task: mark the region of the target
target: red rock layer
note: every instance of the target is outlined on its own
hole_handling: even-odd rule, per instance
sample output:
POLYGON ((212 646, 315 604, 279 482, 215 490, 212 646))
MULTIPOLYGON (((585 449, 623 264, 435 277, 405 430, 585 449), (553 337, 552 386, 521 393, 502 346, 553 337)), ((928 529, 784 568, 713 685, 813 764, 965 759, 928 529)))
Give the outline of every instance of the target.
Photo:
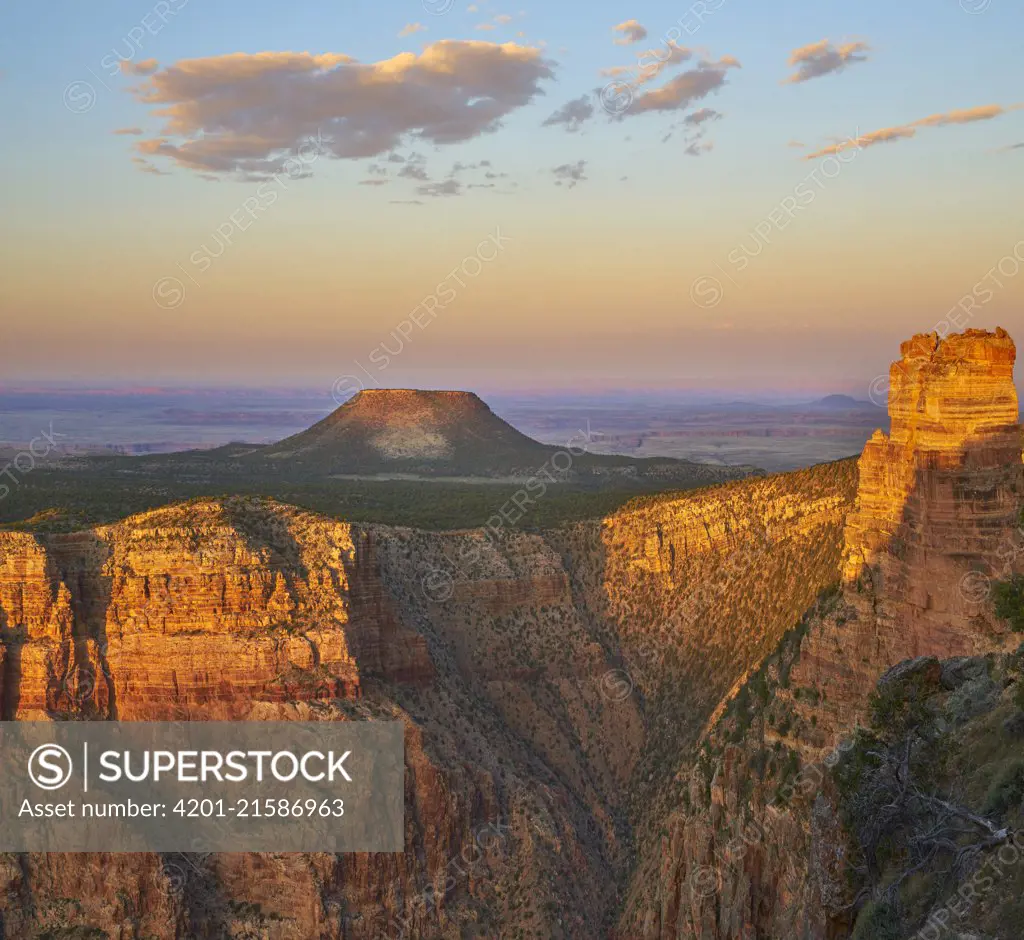
POLYGON ((992 531, 1004 526, 1007 507, 995 491, 1006 478, 1014 479, 1021 447, 1017 395, 1013 380, 1015 346, 1006 332, 971 330, 941 340, 935 333, 918 335, 901 345, 902 358, 890 368, 889 412, 892 425, 889 437, 877 430, 861 456, 857 510, 850 517, 847 533, 848 555, 844 572, 850 581, 890 547, 901 525, 918 521, 914 514, 923 493, 932 509, 945 513, 934 536, 946 551, 958 544, 956 526, 959 517, 970 516, 970 532, 961 546, 967 553, 989 551, 992 531), (928 489, 934 484, 958 482, 960 489, 943 501, 928 489), (906 505, 916 493, 916 507, 906 505))
POLYGON ((1008 628, 992 615, 989 593, 991 579, 1005 575, 1009 547, 1015 545, 1024 481, 1017 395, 1013 380, 1015 345, 1005 331, 972 330, 940 340, 935 334, 919 335, 901 346, 903 357, 890 371, 890 437, 877 432, 861 456, 857 506, 846 527, 845 596, 852 609, 842 624, 826 623, 806 641, 801 662, 794 671, 794 681, 829 689, 827 702, 819 708, 819 727, 841 733, 854 719, 883 671, 904 659, 927 655, 943 658, 992 650, 1008 639, 1008 628))
POLYGON ((9 718, 26 720, 75 714, 131 720, 244 719, 255 702, 301 700, 339 695, 358 698, 363 673, 407 682, 428 680, 433 672, 422 637, 402 628, 381 587, 374 563, 372 536, 347 526, 253 510, 246 531, 220 503, 199 503, 184 509, 161 510, 93 531, 45 538, 9 533, 0 535, 4 559, 0 574, 0 609, 4 610, 7 659, 5 694, 9 718))

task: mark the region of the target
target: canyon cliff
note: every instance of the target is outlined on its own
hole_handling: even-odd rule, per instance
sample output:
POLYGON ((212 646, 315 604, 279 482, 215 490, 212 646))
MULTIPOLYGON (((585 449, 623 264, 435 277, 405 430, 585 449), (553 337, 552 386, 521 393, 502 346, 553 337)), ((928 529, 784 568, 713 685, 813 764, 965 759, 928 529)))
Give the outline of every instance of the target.
POLYGON ((740 481, 680 496, 648 498, 611 517, 543 533, 477 530, 446 533, 346 524, 258 498, 200 500, 148 512, 109 526, 63 534, 0 532, 0 618, 4 718, 20 720, 398 719, 406 725, 406 852, 401 855, 11 855, 0 866, 2 936, 193 937, 255 936, 271 938, 598 937, 611 930, 634 856, 635 826, 683 747, 691 745, 723 696, 769 650, 839 567, 843 524, 853 500, 856 467, 848 460, 794 474, 740 481))
POLYGON ((962 657, 1015 649, 1021 639, 994 613, 989 586, 1019 570, 1020 514, 1024 485, 1016 392, 1012 377, 1016 349, 1006 333, 971 330, 955 336, 919 335, 904 344, 890 374, 890 436, 877 431, 860 458, 857 503, 846 524, 842 589, 823 596, 735 697, 728 699, 692 761, 683 761, 672 792, 673 807, 660 821, 661 838, 649 844, 633 877, 620 927, 620 937, 746 940, 750 938, 831 938, 847 936, 861 901, 852 895, 845 836, 831 772, 839 745, 866 717, 879 679, 894 665, 916 657, 962 657))

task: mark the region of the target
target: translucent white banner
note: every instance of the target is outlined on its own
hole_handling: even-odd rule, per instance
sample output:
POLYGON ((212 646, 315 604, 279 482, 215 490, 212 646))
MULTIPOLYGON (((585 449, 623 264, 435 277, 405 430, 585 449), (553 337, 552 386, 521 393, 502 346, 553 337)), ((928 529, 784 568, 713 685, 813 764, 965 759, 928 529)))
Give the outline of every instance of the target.
POLYGON ((404 848, 404 740, 401 722, 354 721, 350 722, 0 722, 0 851, 67 852, 401 852, 404 848))

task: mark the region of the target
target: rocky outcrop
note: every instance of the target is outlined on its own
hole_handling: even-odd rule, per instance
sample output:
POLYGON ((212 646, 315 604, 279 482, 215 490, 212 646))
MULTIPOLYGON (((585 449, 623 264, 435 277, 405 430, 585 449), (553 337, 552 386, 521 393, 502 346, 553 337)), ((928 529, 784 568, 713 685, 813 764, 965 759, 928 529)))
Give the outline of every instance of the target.
POLYGON ((659 814, 669 810, 669 785, 724 696, 779 643, 780 638, 826 585, 834 581, 842 550, 842 529, 855 494, 856 478, 853 461, 842 461, 793 473, 722 485, 678 499, 640 501, 594 526, 581 525, 563 534, 558 544, 572 578, 574 596, 617 664, 612 688, 629 688, 643 704, 648 719, 646 740, 630 789, 630 809, 638 846, 646 846, 660 828, 659 814))
POLYGON ((409 389, 372 389, 361 391, 326 418, 309 429, 268 448, 254 451, 249 460, 282 461, 336 473, 372 473, 395 472, 456 475, 460 473, 500 475, 540 468, 555 450, 532 440, 495 415, 476 394, 456 391, 425 391, 409 389))
POLYGON ((817 705, 819 726, 833 735, 850 726, 882 671, 904 659, 971 655, 999 648, 1010 631, 992 613, 989 595, 990 580, 1006 575, 1012 546, 1016 545, 1024 484, 1017 396, 1013 380, 1015 346, 1006 332, 972 330, 940 340, 935 334, 920 335, 901 345, 903 356, 890 371, 890 437, 876 433, 861 456, 857 505, 847 525, 844 571, 848 609, 841 622, 825 622, 807 644, 794 681, 829 690, 827 703, 817 705))
POLYGON ((921 527, 922 495, 927 497, 930 531, 917 539, 922 548, 934 546, 952 555, 954 548, 968 559, 993 551, 992 533, 1002 531, 1016 504, 1007 492, 1019 479, 1021 440, 1016 389, 1012 381, 1016 347, 1005 332, 971 331, 941 339, 935 334, 918 335, 901 345, 902 358, 891 366, 889 400, 891 427, 889 437, 877 430, 861 455, 858 505, 849 522, 844 576, 854 581, 866 567, 885 561, 901 527, 911 536, 921 527))
POLYGON ((112 527, 48 537, 0 533, 5 570, 24 581, 2 598, 6 658, 5 693, 9 718, 27 720, 77 714, 126 720, 239 719, 247 717, 255 702, 359 697, 366 674, 400 682, 429 681, 433 671, 422 637, 401 627, 378 579, 371 534, 299 514, 279 513, 260 504, 206 502, 144 514, 112 527))
POLYGON ((857 504, 846 526, 842 592, 823 600, 735 695, 729 696, 691 765, 670 790, 675 806, 661 821, 662 838, 635 872, 621 925, 622 937, 742 940, 749 938, 835 938, 847 936, 854 907, 845 870, 844 837, 829 773, 835 746, 862 720, 878 679, 894 664, 917 657, 947 657, 1004 649, 1019 642, 992 613, 989 580, 1017 569, 1018 521, 1024 487, 1016 396, 1012 375, 1016 349, 1005 332, 971 331, 942 339, 933 334, 913 337, 891 369, 890 436, 877 432, 860 459, 857 504))
POLYGON ((45 703, 53 685, 65 683, 71 665, 71 641, 73 617, 70 591, 55 576, 51 557, 35 536, 24 533, 2 533, 0 537, 0 633, 3 669, 0 673, 0 696, 3 720, 35 715, 35 706, 22 706, 21 698, 27 688, 29 701, 45 703))

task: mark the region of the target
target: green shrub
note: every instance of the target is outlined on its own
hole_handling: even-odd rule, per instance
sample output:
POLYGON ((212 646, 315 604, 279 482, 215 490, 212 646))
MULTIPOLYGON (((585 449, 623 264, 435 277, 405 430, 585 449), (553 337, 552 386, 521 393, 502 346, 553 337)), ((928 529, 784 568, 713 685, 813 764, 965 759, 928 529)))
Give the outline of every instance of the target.
POLYGON ((755 697, 762 707, 767 704, 769 697, 769 690, 767 678, 763 670, 754 675, 750 683, 755 697))
POLYGON ((1024 632, 1024 575, 1014 575, 1011 579, 994 583, 992 592, 995 612, 998 617, 1008 621, 1015 632, 1024 632))
POLYGON ((1003 768, 993 781, 987 794, 984 811, 984 815, 1001 818, 1010 810, 1017 808, 1024 799, 1024 760, 1017 760, 1003 768))
POLYGON ((977 678, 969 680, 955 690, 949 697, 946 704, 946 712, 955 724, 962 724, 969 720, 990 710, 998 701, 999 688, 987 673, 977 678))
POLYGON ((850 940, 901 940, 903 934, 898 913, 890 906, 882 902, 869 901, 864 907, 859 914, 850 940))
POLYGON ((912 730, 922 727, 930 718, 928 701, 936 691, 925 670, 918 669, 900 678, 879 686, 869 699, 869 711, 872 728, 889 740, 897 740, 912 730))

